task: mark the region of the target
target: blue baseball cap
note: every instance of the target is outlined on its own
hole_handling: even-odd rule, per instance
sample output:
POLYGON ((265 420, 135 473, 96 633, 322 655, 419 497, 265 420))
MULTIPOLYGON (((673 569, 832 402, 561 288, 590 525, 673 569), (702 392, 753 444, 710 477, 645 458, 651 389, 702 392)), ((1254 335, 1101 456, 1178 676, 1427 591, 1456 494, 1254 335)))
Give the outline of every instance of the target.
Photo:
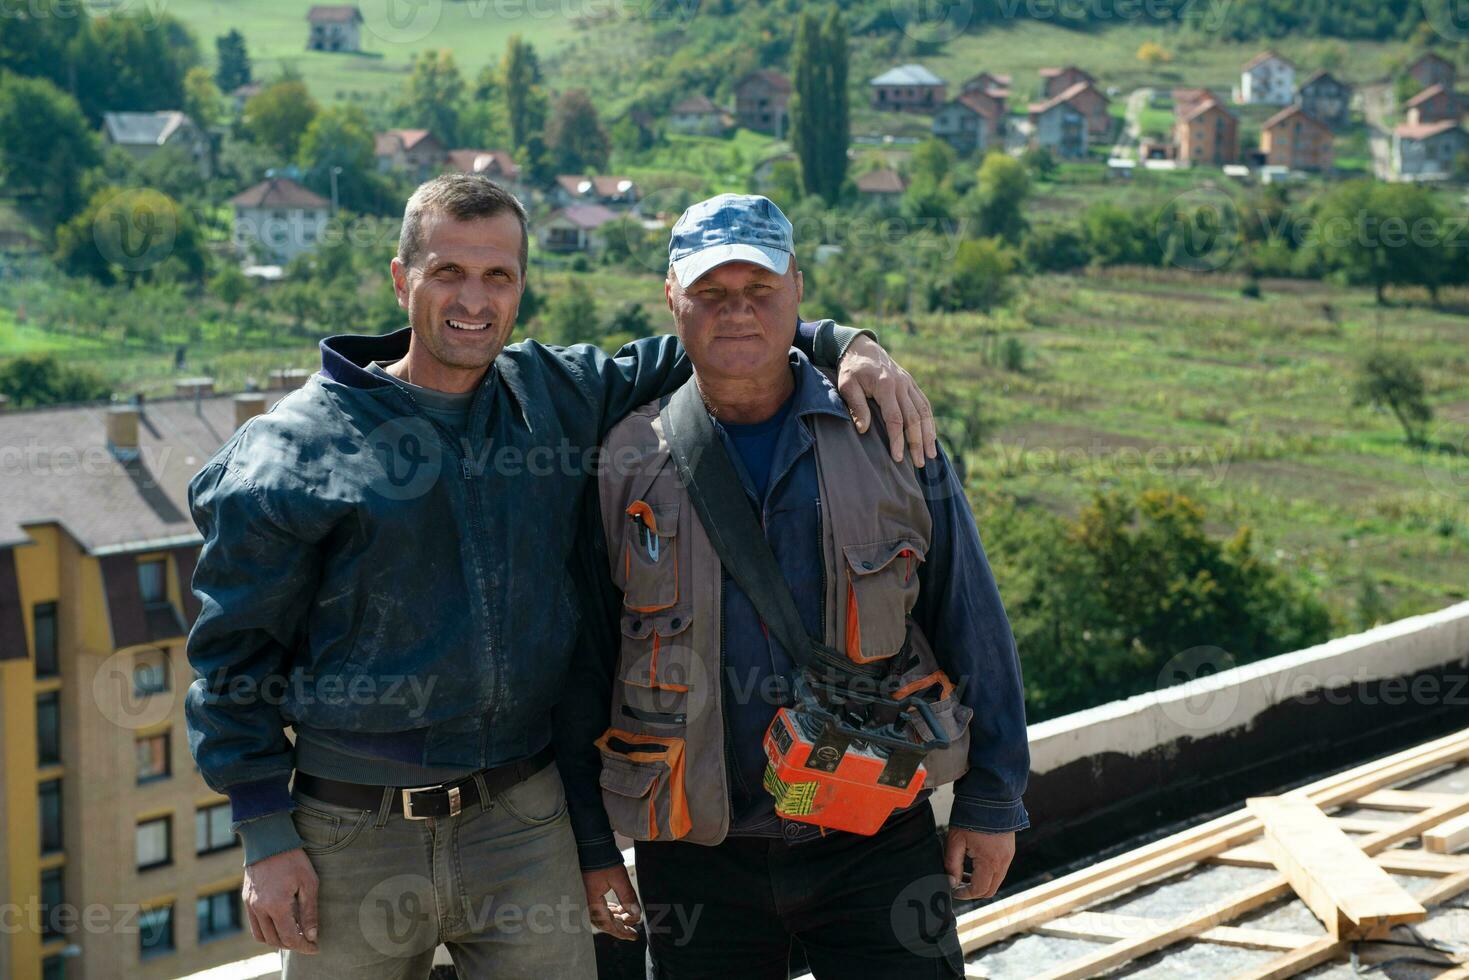
POLYGON ((721 194, 690 206, 673 226, 669 247, 670 266, 679 284, 686 288, 712 269, 730 262, 751 262, 782 275, 788 269, 794 248, 792 225, 778 207, 766 197, 755 195, 721 194))

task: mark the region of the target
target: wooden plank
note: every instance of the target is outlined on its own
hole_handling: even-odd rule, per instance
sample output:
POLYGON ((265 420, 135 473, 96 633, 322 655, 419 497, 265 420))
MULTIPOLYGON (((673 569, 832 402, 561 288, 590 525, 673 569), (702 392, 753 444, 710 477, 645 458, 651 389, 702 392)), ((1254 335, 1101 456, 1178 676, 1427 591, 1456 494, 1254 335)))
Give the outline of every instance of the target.
POLYGON ((1444 822, 1436 827, 1424 831, 1422 838, 1425 849, 1432 853, 1443 854, 1451 854, 1469 845, 1469 813, 1444 822))
POLYGON ((1327 935, 1306 946, 1286 953, 1258 967, 1234 975, 1230 980, 1282 980, 1334 958, 1348 948, 1348 943, 1327 935))
MULTIPOLYGON (((1150 917, 1084 911, 1072 913, 1039 925, 1032 930, 1035 934, 1100 942, 1113 942, 1159 931, 1167 925, 1166 921, 1150 917)), ((1198 934, 1195 938, 1201 941, 1242 948, 1286 951, 1314 942, 1316 935, 1244 927, 1218 926, 1198 934)))
POLYGON ((1371 834, 1393 826, 1395 822, 1364 817, 1352 816, 1337 817, 1333 816, 1328 818, 1342 832, 1350 834, 1371 834))
MULTIPOLYGON (((1423 850, 1390 849, 1374 856, 1373 860, 1385 871, 1416 876, 1444 876, 1469 869, 1469 855, 1446 855, 1429 853, 1423 850)), ((1241 867, 1272 868, 1274 863, 1263 843, 1257 841, 1230 849, 1208 859, 1210 863, 1241 867)))
POLYGON ((1428 912, 1358 847, 1332 820, 1310 801, 1280 797, 1249 798, 1246 806, 1264 825, 1264 842, 1278 869, 1287 877, 1297 895, 1322 921, 1330 935, 1339 939, 1384 935, 1392 925, 1424 921, 1428 912))
POLYGON ((1448 900, 1469 889, 1469 870, 1440 879, 1417 896, 1425 906, 1434 906, 1448 900))
MULTIPOLYGON (((1258 834, 1259 822, 1243 809, 1123 854, 964 914, 959 921, 959 937, 966 953, 1025 930, 1031 926, 1103 899, 1241 844, 1258 834)), ((1311 799, 1321 806, 1334 806, 1469 757, 1469 728, 1323 779, 1287 794, 1311 799)))
POLYGON ((1354 801, 1355 806, 1363 808, 1396 811, 1410 811, 1427 809, 1451 802, 1458 794, 1429 791, 1389 789, 1373 791, 1354 801))

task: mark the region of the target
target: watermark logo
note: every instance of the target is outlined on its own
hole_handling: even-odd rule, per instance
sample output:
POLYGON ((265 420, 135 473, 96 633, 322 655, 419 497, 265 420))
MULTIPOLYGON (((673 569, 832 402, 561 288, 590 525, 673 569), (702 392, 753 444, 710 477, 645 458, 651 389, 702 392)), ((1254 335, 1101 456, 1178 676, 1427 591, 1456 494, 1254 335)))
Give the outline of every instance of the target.
POLYGON ((1160 211, 1154 228, 1166 262, 1187 270, 1198 272, 1215 272, 1230 262, 1238 250, 1241 238, 1239 213, 1231 197, 1222 190, 1204 187, 1192 189, 1173 198, 1160 211))
POLYGON ((435 907, 434 887, 432 881, 423 875, 401 874, 387 878, 369 889, 359 906, 359 927, 365 941, 376 951, 385 956, 398 958, 414 956, 423 953, 437 945, 437 930, 431 926, 435 907))
POLYGON ((364 0, 359 6, 364 24, 370 33, 385 43, 394 44, 408 44, 420 41, 429 35, 438 24, 442 15, 443 0, 364 0))
POLYGON ((171 684, 166 690, 139 683, 135 671, 136 666, 134 653, 119 652, 107 657, 93 677, 92 694, 101 714, 115 726, 125 729, 142 729, 164 722, 172 716, 176 696, 171 684))
POLYGON ((373 469, 367 486, 384 499, 402 501, 417 499, 427 493, 440 477, 444 453, 441 442, 432 424, 426 419, 418 417, 398 417, 379 424, 367 437, 365 444, 373 469))
POLYGON ((131 189, 119 192, 107 201, 98 212, 93 223, 93 239, 99 252, 105 260, 130 272, 146 271, 162 262, 172 254, 179 226, 179 206, 167 195, 152 189, 131 189))
POLYGON ((1423 0, 1422 6, 1425 19, 1436 32, 1447 41, 1462 43, 1469 40, 1469 0, 1423 0))
POLYGON ((916 879, 902 889, 893 901, 890 911, 890 923, 894 934, 906 949, 918 956, 935 959, 951 957, 959 948, 953 929, 954 921, 953 900, 950 881, 946 874, 930 874, 916 879))
POLYGON ((1181 728, 1190 731, 1209 731, 1219 728, 1235 714, 1239 701, 1239 686, 1230 685, 1214 690, 1188 694, 1182 697, 1169 696, 1165 689, 1208 677, 1236 666, 1234 657, 1225 650, 1211 646, 1197 646, 1174 655, 1163 666, 1158 675, 1157 686, 1164 715, 1181 728))
POLYGON ((912 39, 926 43, 940 43, 949 41, 964 33, 974 19, 974 0, 889 0, 889 9, 893 19, 903 33, 912 39))

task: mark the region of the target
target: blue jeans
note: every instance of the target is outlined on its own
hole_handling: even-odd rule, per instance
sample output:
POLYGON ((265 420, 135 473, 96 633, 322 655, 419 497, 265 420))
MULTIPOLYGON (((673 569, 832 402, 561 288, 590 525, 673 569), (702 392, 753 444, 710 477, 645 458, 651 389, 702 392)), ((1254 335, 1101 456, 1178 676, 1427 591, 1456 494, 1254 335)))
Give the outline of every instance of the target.
POLYGON ((575 846, 560 776, 554 763, 506 791, 451 818, 410 819, 387 813, 388 793, 378 811, 358 810, 297 794, 293 819, 318 878, 319 952, 313 956, 283 951, 283 980, 423 980, 429 975, 436 946, 445 943, 463 980, 498 978, 596 978, 595 954, 575 846))

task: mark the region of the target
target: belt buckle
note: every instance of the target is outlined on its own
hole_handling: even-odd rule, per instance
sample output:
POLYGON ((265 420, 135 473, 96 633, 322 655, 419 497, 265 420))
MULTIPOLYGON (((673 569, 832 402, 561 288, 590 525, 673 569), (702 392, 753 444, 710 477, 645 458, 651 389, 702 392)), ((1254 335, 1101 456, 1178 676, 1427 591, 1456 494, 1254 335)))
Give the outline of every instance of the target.
POLYGON ((424 820, 429 819, 429 815, 418 815, 413 812, 412 799, 412 793, 431 791, 446 790, 448 795, 449 807, 448 817, 458 816, 462 812, 461 789, 457 786, 446 787, 439 785, 400 789, 404 818, 411 820, 424 820))

